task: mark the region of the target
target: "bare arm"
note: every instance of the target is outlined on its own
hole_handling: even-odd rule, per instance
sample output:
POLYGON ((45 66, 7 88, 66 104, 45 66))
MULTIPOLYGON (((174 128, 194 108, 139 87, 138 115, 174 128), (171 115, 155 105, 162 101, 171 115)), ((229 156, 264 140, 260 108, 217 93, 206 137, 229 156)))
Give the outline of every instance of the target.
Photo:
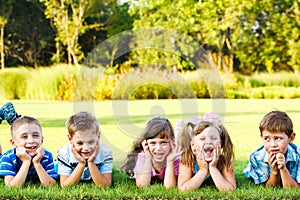
POLYGON ((88 165, 90 173, 95 184, 102 186, 111 186, 112 180, 112 173, 102 174, 101 173, 98 168, 95 164, 94 162, 88 162, 88 165))
POLYGON ((223 174, 215 167, 209 167, 209 170, 212 178, 215 184, 218 189, 218 190, 223 191, 235 190, 236 188, 236 184, 233 167, 232 165, 232 170, 229 170, 229 171, 226 169, 223 170, 223 174))
MULTIPOLYGON (((150 185, 151 181, 151 175, 152 165, 151 161, 152 157, 150 153, 145 153, 145 158, 143 167, 142 171, 136 172, 136 186, 140 188, 146 187, 150 185)), ((141 158, 138 158, 137 162, 141 162, 138 160, 141 158)))
POLYGON ((217 167, 217 164, 219 160, 221 153, 221 147, 219 144, 214 150, 214 155, 213 159, 209 164, 209 171, 214 182, 219 191, 227 191, 236 189, 236 183, 234 173, 233 161, 230 166, 229 169, 231 170, 226 169, 226 168, 222 170, 222 174, 217 167))
POLYGON ((34 157, 32 161, 35 169, 42 184, 42 185, 47 186, 55 185, 56 184, 56 180, 53 179, 45 170, 41 164, 41 160, 45 154, 44 149, 41 145, 37 150, 36 153, 37 153, 35 157, 34 157))
POLYGON ((192 169, 182 164, 180 164, 179 169, 178 183, 178 187, 179 191, 192 190, 196 189, 200 187, 204 181, 207 175, 207 169, 205 169, 199 170, 193 177, 192 169))
POLYGON ((296 181, 291 177, 290 173, 287 168, 286 165, 285 156, 283 154, 279 153, 276 156, 276 157, 278 168, 280 171, 281 179, 283 187, 291 187, 298 188, 298 185, 296 181))
POLYGON ((25 183, 29 168, 31 164, 31 160, 24 160, 20 169, 16 175, 17 176, 5 176, 4 181, 5 179, 5 184, 11 186, 21 186, 25 183))
POLYGON ((66 187, 67 186, 72 185, 79 182, 85 167, 85 162, 83 163, 84 162, 79 162, 74 170, 70 176, 60 175, 60 182, 62 187, 66 187))

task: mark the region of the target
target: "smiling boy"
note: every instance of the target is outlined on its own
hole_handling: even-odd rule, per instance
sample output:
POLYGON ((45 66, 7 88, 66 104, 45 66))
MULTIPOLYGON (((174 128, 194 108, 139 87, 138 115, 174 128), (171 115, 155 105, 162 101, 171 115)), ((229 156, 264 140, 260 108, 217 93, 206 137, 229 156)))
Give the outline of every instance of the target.
POLYGON ((47 186, 56 184, 57 174, 54 169, 53 157, 51 153, 43 148, 43 139, 41 126, 38 120, 32 117, 27 116, 23 116, 18 118, 12 123, 11 130, 11 137, 10 141, 14 148, 6 152, 2 157, 0 163, 0 176, 4 178, 5 184, 11 186, 19 186, 23 185, 27 181, 40 181, 42 185, 47 186))
POLYGON ((293 125, 292 121, 286 113, 281 111, 273 111, 266 114, 260 123, 259 127, 261 138, 264 144, 250 155, 250 161, 244 171, 244 175, 248 178, 252 178, 255 184, 263 184, 273 186, 293 187, 297 188, 300 181, 300 150, 296 145, 292 143, 294 140, 296 135, 293 130, 293 125))
POLYGON ((112 151, 106 146, 99 143, 100 137, 99 123, 95 116, 87 112, 80 112, 73 115, 68 119, 66 124, 68 131, 68 135, 69 144, 66 145, 59 150, 57 158, 58 164, 58 173, 60 176, 60 182, 62 187, 63 187, 75 184, 81 181, 88 181, 92 180, 95 184, 102 186, 111 186, 112 176, 112 162, 113 164, 112 151))

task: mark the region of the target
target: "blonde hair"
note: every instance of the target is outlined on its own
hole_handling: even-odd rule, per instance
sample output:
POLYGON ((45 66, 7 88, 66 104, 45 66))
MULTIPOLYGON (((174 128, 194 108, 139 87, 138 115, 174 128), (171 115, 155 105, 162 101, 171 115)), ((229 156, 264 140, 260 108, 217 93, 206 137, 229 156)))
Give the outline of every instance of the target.
POLYGON ((40 129, 42 135, 42 129, 39 121, 35 118, 28 116, 22 116, 20 117, 15 120, 14 121, 11 126, 11 137, 14 138, 14 133, 21 125, 26 124, 33 124, 37 125, 40 129))
POLYGON ((191 168, 192 168, 194 174, 194 162, 195 164, 194 154, 191 147, 191 141, 193 137, 197 135, 202 133, 203 130, 209 127, 215 127, 218 131, 220 135, 221 143, 221 147, 222 153, 220 156, 217 167, 221 172, 224 168, 228 170, 232 170, 232 163, 234 159, 234 147, 227 130, 222 124, 216 124, 211 121, 201 120, 197 125, 193 123, 189 122, 183 128, 180 140, 180 147, 183 152, 182 156, 181 161, 182 164, 191 168))
POLYGON ((94 129, 98 135, 99 133, 99 123, 95 116, 92 114, 88 112, 82 111, 83 112, 79 112, 73 115, 67 120, 66 125, 69 134, 70 134, 72 138, 76 131, 84 131, 90 129, 94 129))

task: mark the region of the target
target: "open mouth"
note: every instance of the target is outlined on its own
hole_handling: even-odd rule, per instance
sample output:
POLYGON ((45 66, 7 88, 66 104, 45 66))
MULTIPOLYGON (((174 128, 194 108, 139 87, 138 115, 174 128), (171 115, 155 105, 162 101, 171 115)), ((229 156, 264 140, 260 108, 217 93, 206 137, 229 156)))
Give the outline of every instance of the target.
POLYGON ((164 154, 162 153, 154 153, 154 156, 159 159, 163 157, 164 154))
POLYGON ((270 150, 271 153, 276 154, 280 152, 279 150, 270 150))
POLYGON ((214 149, 213 147, 206 147, 202 150, 204 150, 205 158, 208 159, 209 159, 213 157, 213 153, 214 149))
POLYGON ((211 147, 208 147, 204 148, 204 151, 206 154, 211 153, 213 152, 213 148, 211 147))

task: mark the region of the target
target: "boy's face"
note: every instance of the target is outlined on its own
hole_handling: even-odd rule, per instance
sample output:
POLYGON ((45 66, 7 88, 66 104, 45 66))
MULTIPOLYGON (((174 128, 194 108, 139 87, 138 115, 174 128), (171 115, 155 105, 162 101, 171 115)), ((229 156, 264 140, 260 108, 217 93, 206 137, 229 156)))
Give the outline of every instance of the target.
POLYGON ((287 152, 287 148, 289 144, 289 143, 293 142, 293 141, 295 137, 295 133, 293 133, 289 138, 286 133, 280 132, 270 132, 266 130, 265 129, 262 133, 261 137, 263 141, 264 146, 266 150, 269 155, 274 154, 280 153, 284 154, 287 152))
POLYGON ((24 147, 25 148, 27 153, 32 157, 35 156, 36 152, 37 149, 41 146, 43 142, 43 138, 40 127, 38 125, 34 124, 24 124, 22 125, 13 131, 13 137, 10 141, 13 146, 17 148, 22 147, 24 147))
POLYGON ((69 134, 68 137, 70 142, 73 146, 78 154, 80 154, 80 156, 86 160, 88 160, 95 150, 97 145, 99 141, 100 134, 98 133, 93 129, 87 129, 89 130, 81 131, 76 131, 72 138, 69 134))

